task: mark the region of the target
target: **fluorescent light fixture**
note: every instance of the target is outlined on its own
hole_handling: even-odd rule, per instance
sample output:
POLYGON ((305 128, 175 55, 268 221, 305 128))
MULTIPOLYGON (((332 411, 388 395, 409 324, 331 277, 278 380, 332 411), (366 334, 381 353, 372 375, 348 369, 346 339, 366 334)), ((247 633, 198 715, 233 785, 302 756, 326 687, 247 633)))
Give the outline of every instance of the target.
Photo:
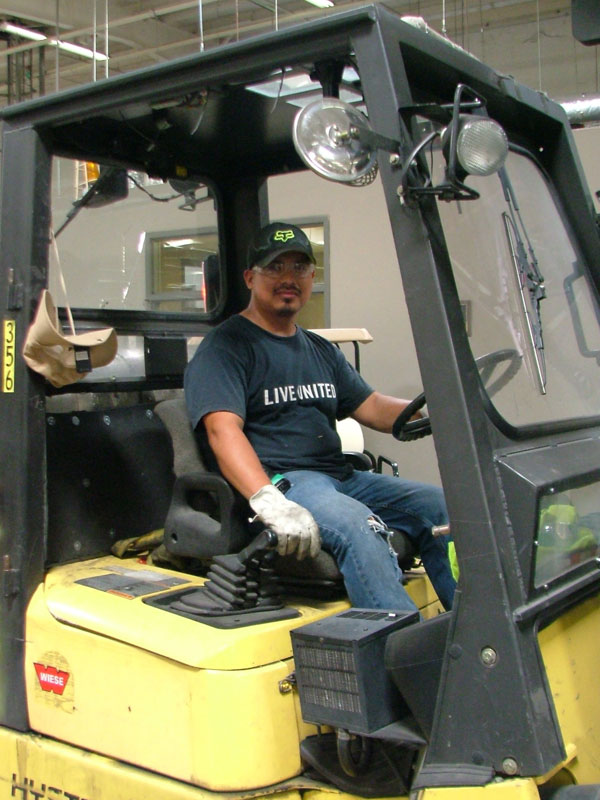
MULTIPOLYGON (((320 89, 309 94, 304 94, 298 97, 294 97, 287 100, 288 103, 293 106, 302 108, 323 96, 320 89)), ((340 99, 350 104, 355 104, 362 101, 362 96, 353 90, 344 88, 340 88, 339 95, 340 99)))
POLYGON ((5 21, 5 22, 0 23, 0 30, 5 32, 25 38, 38 41, 44 40, 48 38, 44 34, 21 27, 5 21))
MULTIPOLYGON (((311 79, 310 74, 303 72, 295 72, 290 68, 286 68, 283 74, 283 78, 280 70, 272 73, 273 77, 266 80, 246 87, 247 90, 272 98, 284 98, 290 105, 302 108, 322 96, 322 90, 318 83, 311 79)), ((362 94, 351 86, 342 85, 340 89, 340 99, 351 104, 362 102, 362 94)), ((351 84, 359 80, 359 75, 353 67, 344 67, 342 81, 351 84)))
POLYGON ((39 32, 35 31, 5 21, 0 23, 0 31, 1 31, 35 41, 43 41, 47 44, 58 48, 66 52, 86 58, 102 61, 108 60, 108 56, 103 53, 97 51, 95 52, 88 48, 72 43, 50 38, 39 32))
MULTIPOLYGON (((282 80, 281 72, 277 73, 270 79, 245 87, 251 91, 271 98, 287 98, 310 93, 310 96, 304 98, 300 97, 287 101, 294 105, 303 106, 315 99, 316 93, 320 94, 321 90, 318 84, 306 73, 299 73, 293 74, 290 69, 286 69, 282 80)), ((340 91, 345 93, 344 98, 340 93, 340 98, 348 102, 354 102, 358 99, 362 99, 361 94, 350 87, 342 87, 340 91)), ((350 83, 359 80, 358 74, 354 68, 346 67, 343 73, 343 81, 350 83)))
POLYGON ((94 59, 98 61, 104 61, 108 60, 108 56, 103 53, 97 51, 95 52, 90 49, 73 43, 52 39, 48 39, 48 43, 53 46, 57 46, 61 50, 90 59, 94 59))
POLYGON ((319 8, 328 8, 334 6, 334 2, 331 0, 307 0, 305 1, 319 8))
POLYGON ((184 247, 189 246, 196 243, 196 239, 190 238, 180 238, 176 239, 165 240, 165 246, 170 247, 184 247))
POLYGON ((310 79, 308 74, 303 72, 294 74, 290 68, 286 68, 282 79, 281 71, 273 72, 273 77, 268 80, 247 86, 247 89, 254 92, 265 96, 274 98, 281 97, 286 97, 304 92, 314 92, 316 83, 310 79))

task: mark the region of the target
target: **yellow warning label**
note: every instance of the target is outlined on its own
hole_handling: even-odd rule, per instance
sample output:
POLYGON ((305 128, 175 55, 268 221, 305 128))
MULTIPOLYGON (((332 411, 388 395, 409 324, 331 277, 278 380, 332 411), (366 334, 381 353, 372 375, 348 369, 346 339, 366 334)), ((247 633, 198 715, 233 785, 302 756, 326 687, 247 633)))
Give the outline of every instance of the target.
POLYGON ((15 374, 15 352, 16 324, 15 320, 5 318, 3 326, 3 342, 2 365, 2 392, 14 392, 15 374))

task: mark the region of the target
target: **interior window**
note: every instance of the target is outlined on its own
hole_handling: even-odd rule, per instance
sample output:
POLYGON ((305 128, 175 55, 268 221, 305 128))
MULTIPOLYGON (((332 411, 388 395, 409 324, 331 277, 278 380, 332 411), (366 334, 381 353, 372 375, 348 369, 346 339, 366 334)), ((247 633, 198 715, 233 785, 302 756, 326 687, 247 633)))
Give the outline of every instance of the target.
POLYGON ((55 233, 55 246, 51 247, 50 268, 50 290, 59 306, 69 305, 80 308, 203 314, 215 309, 219 302, 220 290, 216 200, 210 189, 202 184, 189 181, 162 182, 139 172, 116 171, 76 161, 56 158, 53 163, 52 198, 52 226, 55 233), (93 186, 101 189, 94 195, 93 186))
POLYGON ((148 264, 148 304, 151 309, 163 311, 215 311, 219 296, 218 232, 214 229, 203 232, 191 230, 150 236, 150 246, 146 248, 148 264))

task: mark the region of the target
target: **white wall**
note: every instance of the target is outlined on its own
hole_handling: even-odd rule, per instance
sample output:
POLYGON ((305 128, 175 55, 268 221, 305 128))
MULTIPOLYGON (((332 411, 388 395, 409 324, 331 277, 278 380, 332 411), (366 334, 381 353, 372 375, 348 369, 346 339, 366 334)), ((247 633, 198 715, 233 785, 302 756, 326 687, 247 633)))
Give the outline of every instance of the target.
POLYGON ((600 126, 582 128, 574 131, 574 136, 580 157, 590 190, 594 198, 596 210, 600 214, 600 199, 595 195, 596 191, 600 190, 600 126))

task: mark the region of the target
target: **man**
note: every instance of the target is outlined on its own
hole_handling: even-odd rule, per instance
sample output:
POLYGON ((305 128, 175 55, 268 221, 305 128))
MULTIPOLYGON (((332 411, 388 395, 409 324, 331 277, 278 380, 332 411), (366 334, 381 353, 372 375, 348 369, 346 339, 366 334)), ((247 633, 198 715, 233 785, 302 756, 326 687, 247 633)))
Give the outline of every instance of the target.
POLYGON ((415 541, 427 571, 443 605, 450 608, 455 587, 443 537, 433 538, 431 527, 448 522, 442 492, 437 488, 369 472, 354 471, 345 464, 334 422, 349 415, 365 426, 388 433, 407 401, 376 393, 348 363, 339 349, 320 337, 295 325, 297 316, 311 295, 315 261, 309 240, 297 226, 278 222, 263 227, 250 249, 244 278, 251 295, 247 308, 212 331, 203 340, 185 373, 185 392, 190 418, 208 458, 213 454, 222 474, 248 501, 256 516, 277 534, 279 553, 316 556, 321 544, 335 557, 353 606, 414 610, 414 605, 402 585, 402 573, 387 540, 386 527, 405 530, 415 541), (270 482, 272 477, 281 473, 290 483, 285 495, 270 482))

